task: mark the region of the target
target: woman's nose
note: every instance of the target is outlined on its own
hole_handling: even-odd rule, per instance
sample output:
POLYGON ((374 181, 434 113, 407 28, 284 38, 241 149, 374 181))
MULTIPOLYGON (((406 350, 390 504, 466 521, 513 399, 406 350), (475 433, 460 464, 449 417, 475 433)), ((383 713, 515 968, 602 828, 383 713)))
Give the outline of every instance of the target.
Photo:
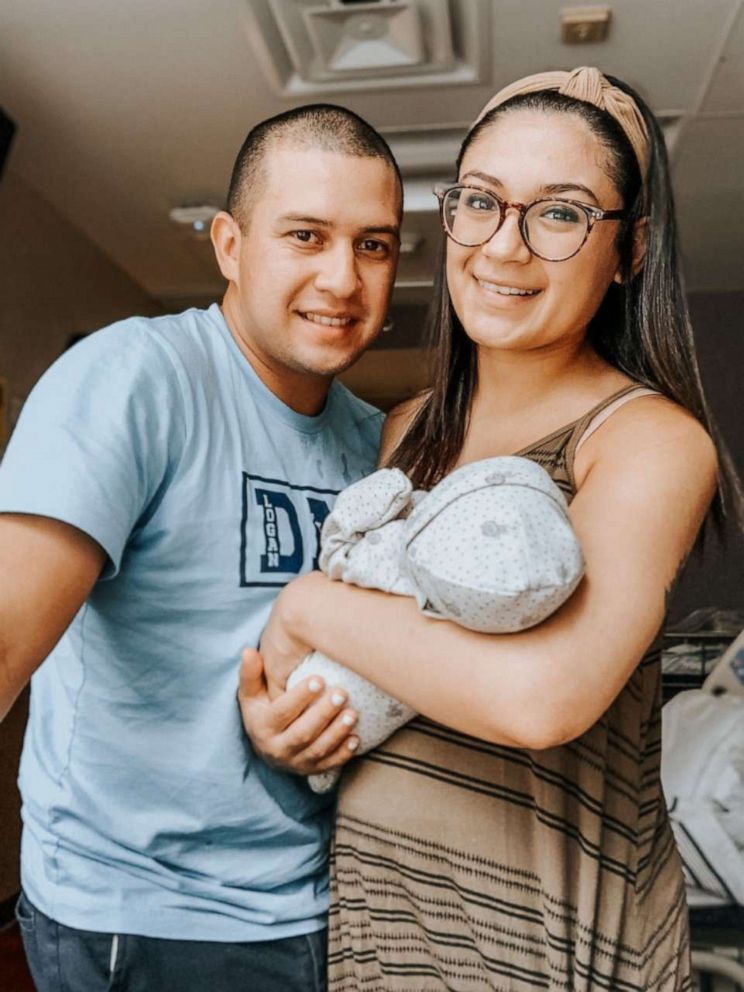
POLYGON ((520 215, 517 209, 513 207, 508 207, 502 222, 496 232, 480 248, 486 256, 505 261, 529 262, 532 254, 523 237, 520 225, 520 215))

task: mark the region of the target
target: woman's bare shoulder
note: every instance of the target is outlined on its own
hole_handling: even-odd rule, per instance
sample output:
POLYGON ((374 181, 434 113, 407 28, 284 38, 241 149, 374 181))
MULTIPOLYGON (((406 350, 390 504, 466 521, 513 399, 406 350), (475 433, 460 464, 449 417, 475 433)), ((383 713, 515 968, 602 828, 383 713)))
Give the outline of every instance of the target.
POLYGON ((576 471, 577 483, 581 476, 586 477, 591 469, 603 462, 611 462, 617 459, 633 458, 640 467, 648 459, 668 465, 669 470, 688 474, 692 468, 703 488, 710 488, 717 474, 717 452, 713 440, 700 422, 690 411, 664 396, 639 396, 615 411, 587 441, 577 456, 576 471))
POLYGON ((389 411, 382 432, 379 462, 384 464, 401 441, 416 415, 430 394, 430 390, 425 390, 399 404, 389 411))

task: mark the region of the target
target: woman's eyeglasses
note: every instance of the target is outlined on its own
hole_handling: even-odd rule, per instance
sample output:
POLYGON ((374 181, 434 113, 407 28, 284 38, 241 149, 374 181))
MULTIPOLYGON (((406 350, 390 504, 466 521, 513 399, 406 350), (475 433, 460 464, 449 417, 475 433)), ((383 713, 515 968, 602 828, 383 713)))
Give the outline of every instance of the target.
POLYGON ((503 224, 508 209, 513 208, 519 212, 519 227, 523 240, 532 253, 543 260, 552 261, 566 260, 577 254, 586 241, 593 226, 596 221, 623 219, 627 215, 625 210, 604 210, 573 200, 557 198, 541 198, 526 204, 506 201, 490 191, 476 186, 456 185, 434 190, 439 200, 442 224, 447 235, 460 246, 475 247, 487 243, 503 224))

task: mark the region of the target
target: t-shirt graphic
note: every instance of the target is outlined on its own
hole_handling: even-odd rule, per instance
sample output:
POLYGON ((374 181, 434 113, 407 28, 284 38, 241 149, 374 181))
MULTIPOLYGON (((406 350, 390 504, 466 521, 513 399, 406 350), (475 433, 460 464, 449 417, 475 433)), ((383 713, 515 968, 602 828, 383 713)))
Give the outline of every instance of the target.
POLYGON ((317 568, 320 548, 320 531, 339 490, 298 484, 243 472, 243 479, 240 560, 240 587, 281 587, 302 571, 317 568), (256 515, 261 523, 257 527, 256 515))

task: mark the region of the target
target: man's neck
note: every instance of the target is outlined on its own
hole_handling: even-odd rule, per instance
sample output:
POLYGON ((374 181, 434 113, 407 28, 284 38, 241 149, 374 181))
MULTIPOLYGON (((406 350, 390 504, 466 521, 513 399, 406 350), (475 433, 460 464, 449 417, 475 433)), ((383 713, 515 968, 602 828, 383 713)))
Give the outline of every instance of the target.
POLYGON ((260 380, 278 399, 295 412, 307 416, 316 416, 322 412, 332 383, 332 379, 275 366, 251 347, 247 335, 241 334, 241 325, 228 294, 224 299, 221 308, 227 326, 237 346, 260 380))

